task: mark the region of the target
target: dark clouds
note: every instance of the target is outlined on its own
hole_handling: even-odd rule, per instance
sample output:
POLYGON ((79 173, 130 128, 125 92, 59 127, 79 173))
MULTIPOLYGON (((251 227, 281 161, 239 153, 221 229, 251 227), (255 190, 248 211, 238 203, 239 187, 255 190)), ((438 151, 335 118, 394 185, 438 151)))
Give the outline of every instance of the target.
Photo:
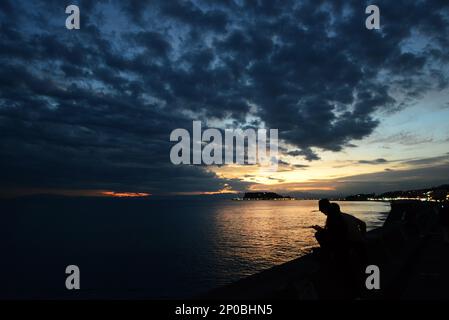
POLYGON ((374 165, 379 164, 383 164, 388 163, 388 160, 387 160, 383 158, 377 158, 379 159, 369 160, 359 160, 358 162, 361 164, 372 164, 374 165))
POLYGON ((294 156, 303 156, 306 160, 311 161, 318 160, 321 158, 309 148, 304 148, 301 150, 295 150, 289 151, 288 150, 287 155, 294 156))
POLYGON ((371 133, 380 122, 379 111, 393 112, 408 105, 428 90, 447 88, 447 77, 439 66, 448 59, 448 5, 442 1, 409 2, 405 1, 380 1, 382 31, 369 31, 364 28, 365 4, 359 1, 100 1, 80 1, 82 27, 78 32, 64 29, 65 13, 60 1, 4 1, 0 5, 0 148, 2 185, 19 187, 96 188, 157 192, 180 191, 214 191, 229 183, 242 187, 242 183, 219 178, 200 167, 174 167, 169 162, 169 133, 176 128, 189 128, 193 119, 231 120, 238 127, 247 126, 246 119, 252 108, 256 107, 255 115, 270 128, 278 128, 280 138, 294 146, 290 154, 303 157, 310 161, 320 159, 311 148, 339 151, 371 133))

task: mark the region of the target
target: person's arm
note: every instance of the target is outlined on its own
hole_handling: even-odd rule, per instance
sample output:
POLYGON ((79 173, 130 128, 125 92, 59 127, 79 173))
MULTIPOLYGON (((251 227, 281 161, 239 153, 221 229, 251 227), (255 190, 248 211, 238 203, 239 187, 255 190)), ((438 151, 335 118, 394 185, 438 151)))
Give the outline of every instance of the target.
POLYGON ((317 225, 312 225, 314 226, 309 227, 317 231, 320 231, 325 229, 321 226, 317 225))

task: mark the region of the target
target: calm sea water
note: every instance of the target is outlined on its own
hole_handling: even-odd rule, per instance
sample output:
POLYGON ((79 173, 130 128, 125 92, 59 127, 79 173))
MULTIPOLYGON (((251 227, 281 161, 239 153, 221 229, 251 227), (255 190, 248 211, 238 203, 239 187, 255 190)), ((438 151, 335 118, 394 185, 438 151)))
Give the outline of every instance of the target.
MULTIPOLYGON (((91 199, 61 199, 9 201, 1 204, 1 248, 4 255, 0 269, 0 297, 49 298, 148 298, 189 297, 301 256, 316 245, 310 225, 324 224, 324 216, 317 211, 317 201, 263 201, 191 200, 91 199), (81 290, 75 293, 65 290, 65 265, 77 264, 81 271, 81 290)), ((380 202, 340 202, 342 211, 352 214, 366 221, 369 229, 381 226, 390 209, 389 204, 380 202)))

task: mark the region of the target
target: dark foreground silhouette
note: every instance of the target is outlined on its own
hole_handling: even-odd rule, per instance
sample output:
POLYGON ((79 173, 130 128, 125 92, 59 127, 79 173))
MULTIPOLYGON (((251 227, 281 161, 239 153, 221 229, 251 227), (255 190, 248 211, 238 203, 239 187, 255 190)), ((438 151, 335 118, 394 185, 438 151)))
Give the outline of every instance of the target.
POLYGON ((351 215, 341 212, 339 205, 336 203, 330 203, 328 199, 323 199, 319 201, 319 209, 326 217, 325 227, 317 226, 312 227, 316 230, 315 236, 320 246, 320 250, 316 250, 322 262, 321 267, 320 278, 315 280, 316 286, 319 286, 321 282, 328 282, 335 278, 340 277, 345 284, 342 288, 341 297, 351 298, 359 296, 363 285, 363 271, 367 261, 366 254, 366 224, 359 219, 351 215))
MULTIPOLYGON (((341 221, 327 221, 324 229, 330 232, 317 231, 317 237, 324 247, 307 255, 228 285, 211 291, 202 297, 212 299, 301 299, 305 300, 314 299, 447 299, 447 289, 449 285, 449 246, 445 241, 445 229, 447 232, 447 204, 412 201, 392 201, 392 209, 383 227, 367 232, 364 237, 363 248, 354 249, 352 242, 345 242, 343 234, 347 231, 341 221), (365 272, 368 265, 377 265, 380 271, 380 289, 367 290, 364 282, 368 276, 365 272), (337 245, 330 243, 331 239, 336 239, 337 245)), ((360 231, 363 235, 363 226, 359 224, 360 231)))

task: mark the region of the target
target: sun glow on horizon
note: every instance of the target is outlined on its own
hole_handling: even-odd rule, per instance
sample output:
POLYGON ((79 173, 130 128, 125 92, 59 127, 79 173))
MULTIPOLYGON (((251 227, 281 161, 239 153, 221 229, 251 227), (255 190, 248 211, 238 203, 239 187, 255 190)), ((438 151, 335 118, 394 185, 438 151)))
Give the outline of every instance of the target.
POLYGON ((145 193, 127 192, 121 192, 107 191, 103 191, 102 190, 101 195, 109 197, 129 198, 134 197, 146 197, 152 195, 149 193, 145 193))

